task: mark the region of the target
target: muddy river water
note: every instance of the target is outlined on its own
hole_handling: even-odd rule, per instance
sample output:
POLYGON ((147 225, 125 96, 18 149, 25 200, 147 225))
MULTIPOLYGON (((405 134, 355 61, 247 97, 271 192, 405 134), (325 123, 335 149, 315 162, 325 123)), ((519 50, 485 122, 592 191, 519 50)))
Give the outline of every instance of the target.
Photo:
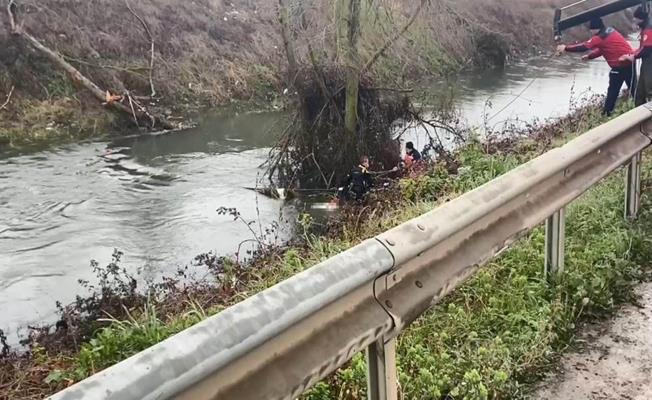
MULTIPOLYGON (((271 112, 238 114, 228 110, 202 117, 200 127, 179 134, 108 142, 101 141, 52 147, 38 152, 0 154, 0 327, 11 336, 22 333, 25 326, 54 318, 55 301, 69 302, 81 290, 76 280, 92 278, 89 261, 95 258, 101 265, 109 262, 114 247, 124 252, 124 265, 130 269, 143 268, 145 275, 155 277, 175 270, 177 266, 187 264, 195 255, 209 251, 232 254, 239 243, 252 237, 246 225, 215 212, 219 206, 236 207, 246 219, 259 220, 263 227, 278 219, 281 212, 287 220, 296 217, 300 207, 256 195, 243 187, 255 186, 268 150, 281 126, 283 115, 271 112)), ((494 125, 513 117, 526 121, 565 115, 572 100, 588 92, 606 92, 608 68, 602 61, 584 63, 566 57, 541 59, 511 66, 502 71, 491 71, 464 76, 454 83, 459 87, 459 107, 469 124, 494 125)), ((412 137, 419 146, 426 145, 425 138, 412 137)))

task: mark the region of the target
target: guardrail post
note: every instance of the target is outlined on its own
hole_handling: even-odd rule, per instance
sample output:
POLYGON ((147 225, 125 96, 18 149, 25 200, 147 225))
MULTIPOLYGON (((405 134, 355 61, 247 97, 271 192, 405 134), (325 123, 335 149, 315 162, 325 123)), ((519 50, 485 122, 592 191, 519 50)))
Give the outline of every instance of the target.
POLYGON ((564 272, 565 240, 565 210, 563 207, 546 220, 545 259, 545 270, 546 276, 551 276, 554 274, 564 272))
POLYGON ((368 400, 398 400, 398 381, 396 365, 396 339, 394 338, 385 343, 383 339, 369 346, 367 350, 367 362, 368 400))
POLYGON ((641 164, 642 160, 641 153, 639 153, 633 157, 627 168, 626 181, 625 212, 625 219, 634 219, 637 217, 640 207, 640 197, 641 175, 641 164))

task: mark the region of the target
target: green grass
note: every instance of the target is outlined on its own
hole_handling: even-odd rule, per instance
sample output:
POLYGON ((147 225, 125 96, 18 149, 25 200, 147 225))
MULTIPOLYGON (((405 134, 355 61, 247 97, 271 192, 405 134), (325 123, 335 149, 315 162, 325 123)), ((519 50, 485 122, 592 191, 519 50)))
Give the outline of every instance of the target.
POLYGON ((641 227, 650 225, 652 214, 645 213, 638 224, 630 224, 623 219, 623 178, 618 174, 586 195, 570 207, 567 222, 568 226, 566 272, 558 280, 557 285, 549 285, 543 275, 543 257, 544 235, 542 229, 538 229, 484 269, 446 301, 422 318, 401 337, 399 345, 400 380, 407 399, 437 399, 446 394, 463 399, 514 398, 524 394, 523 383, 532 382, 572 340, 577 322, 585 315, 600 315, 629 298, 633 284, 643 277, 641 261, 652 258, 652 248, 646 245, 641 227))
MULTIPOLYGON (((447 395, 455 399, 507 399, 526 397, 528 383, 535 381, 572 342, 577 324, 587 317, 605 316, 619 304, 632 298, 632 287, 643 278, 646 265, 652 257, 652 248, 648 234, 652 225, 651 202, 646 198, 643 212, 638 221, 632 223, 623 219, 623 173, 617 173, 568 207, 566 272, 551 286, 543 276, 544 229, 537 229, 483 269, 469 282, 419 320, 400 337, 398 347, 399 376, 404 399, 440 399, 447 395)), ((340 371, 328 382, 321 384, 306 397, 312 400, 364 398, 364 358, 359 354, 347 369, 340 371)), ((470 157, 464 165, 470 168, 467 175, 458 177, 452 186, 464 189, 476 186, 493 177, 492 169, 499 173, 515 164, 515 156, 510 154, 488 157, 472 149, 464 155, 470 157)), ((644 175, 650 177, 652 167, 647 163, 644 175)))
POLYGON ((82 107, 79 100, 73 97, 63 97, 55 100, 32 101, 23 101, 20 105, 21 111, 4 120, 0 120, 0 137, 12 147, 17 148, 25 148, 65 142, 99 136, 118 127, 118 118, 113 114, 107 112, 98 107, 82 107))

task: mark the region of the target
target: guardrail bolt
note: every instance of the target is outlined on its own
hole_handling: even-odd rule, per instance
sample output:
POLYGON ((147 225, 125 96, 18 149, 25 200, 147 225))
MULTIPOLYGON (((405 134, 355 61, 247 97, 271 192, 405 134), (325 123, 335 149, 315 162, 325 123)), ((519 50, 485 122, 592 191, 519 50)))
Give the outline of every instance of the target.
POLYGON ((393 240, 389 239, 386 240, 386 241, 389 246, 395 246, 396 244, 393 240))
POLYGON ((423 288, 423 283, 419 281, 416 281, 415 284, 418 288, 423 288))
POLYGON ((385 303, 387 307, 391 309, 392 307, 393 309, 393 303, 389 300, 388 299, 385 303))

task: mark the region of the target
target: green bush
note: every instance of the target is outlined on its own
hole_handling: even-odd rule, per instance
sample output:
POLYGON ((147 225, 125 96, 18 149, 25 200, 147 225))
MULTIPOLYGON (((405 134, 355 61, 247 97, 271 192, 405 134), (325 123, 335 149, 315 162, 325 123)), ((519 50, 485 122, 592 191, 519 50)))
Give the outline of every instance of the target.
MULTIPOLYGON (((471 280, 421 318, 399 337, 398 351, 400 388, 405 399, 435 400, 449 398, 472 400, 523 398, 527 392, 527 384, 536 380, 573 339, 577 324, 584 318, 604 315, 631 297, 633 286, 643 278, 643 266, 652 256, 652 248, 646 234, 652 222, 652 213, 644 211, 637 222, 632 223, 623 219, 623 175, 615 174, 567 208, 566 271, 551 284, 543 277, 544 230, 538 228, 484 268, 471 280)), ((467 171, 441 184, 460 189, 470 189, 493 178, 520 162, 515 155, 486 155, 472 148, 462 153, 467 171)), ((364 374, 357 381, 340 377, 355 377, 348 368, 340 372, 330 382, 332 390, 322 398, 312 392, 310 399, 359 399, 365 397, 364 374)), ((646 167, 645 174, 649 175, 652 168, 646 167)))

